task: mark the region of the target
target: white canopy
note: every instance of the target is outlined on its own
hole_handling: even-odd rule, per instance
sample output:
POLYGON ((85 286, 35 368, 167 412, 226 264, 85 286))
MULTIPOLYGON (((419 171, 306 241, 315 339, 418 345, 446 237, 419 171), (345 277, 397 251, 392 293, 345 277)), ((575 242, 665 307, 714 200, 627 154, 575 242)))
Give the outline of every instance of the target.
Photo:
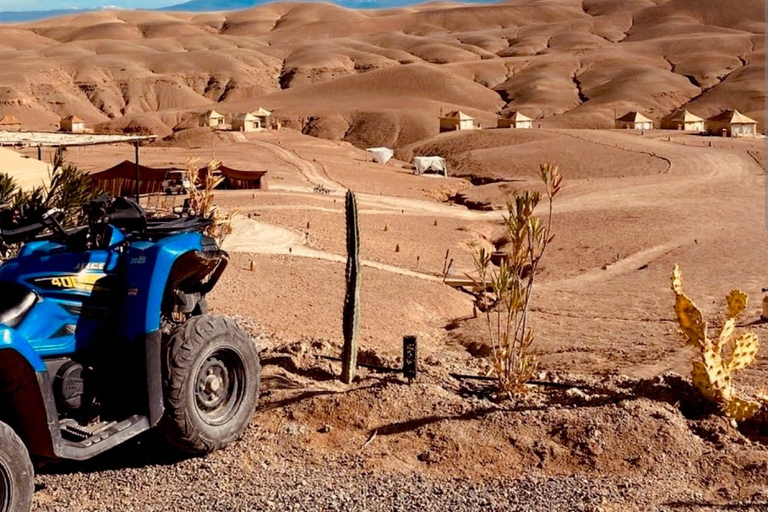
POLYGON ((384 147, 377 147, 375 148, 368 148, 367 151, 371 153, 374 161, 382 164, 386 164, 394 155, 394 150, 384 147))
POLYGON ((19 187, 24 190, 30 190, 36 187, 49 184, 49 179, 52 168, 49 164, 23 155, 12 150, 0 147, 0 173, 4 173, 14 178, 19 187))
POLYGON ((421 174, 430 170, 447 176, 447 167, 445 158, 437 156, 418 156, 413 158, 413 162, 416 174, 421 174))

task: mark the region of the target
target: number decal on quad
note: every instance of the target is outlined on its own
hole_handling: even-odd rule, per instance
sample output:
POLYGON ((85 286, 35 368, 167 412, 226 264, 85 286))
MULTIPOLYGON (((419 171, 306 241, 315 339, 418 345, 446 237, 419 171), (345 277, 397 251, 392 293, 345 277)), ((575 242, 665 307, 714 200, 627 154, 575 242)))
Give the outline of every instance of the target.
POLYGON ((33 284, 38 287, 43 289, 54 290, 59 289, 85 291, 89 292, 93 291, 98 281, 107 275, 103 273, 83 273, 79 274, 63 275, 53 277, 45 277, 32 280, 33 284))

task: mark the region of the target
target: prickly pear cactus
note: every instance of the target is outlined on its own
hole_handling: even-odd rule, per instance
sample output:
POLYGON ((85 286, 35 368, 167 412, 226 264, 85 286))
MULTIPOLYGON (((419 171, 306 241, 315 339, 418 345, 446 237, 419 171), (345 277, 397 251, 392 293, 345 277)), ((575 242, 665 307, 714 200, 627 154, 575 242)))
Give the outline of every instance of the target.
POLYGON ((768 395, 759 394, 756 400, 734 396, 732 373, 738 370, 742 370, 754 361, 759 347, 758 337, 752 332, 744 332, 737 336, 735 332, 736 319, 747 308, 748 295, 741 290, 731 290, 726 297, 726 312, 724 324, 716 339, 712 340, 708 337, 707 324, 701 312, 682 291, 682 276, 679 267, 675 265, 672 276, 672 289, 676 296, 674 308, 680 328, 688 344, 698 350, 692 362, 692 382, 704 397, 719 404, 727 416, 738 421, 753 417, 764 406, 768 406, 768 395))

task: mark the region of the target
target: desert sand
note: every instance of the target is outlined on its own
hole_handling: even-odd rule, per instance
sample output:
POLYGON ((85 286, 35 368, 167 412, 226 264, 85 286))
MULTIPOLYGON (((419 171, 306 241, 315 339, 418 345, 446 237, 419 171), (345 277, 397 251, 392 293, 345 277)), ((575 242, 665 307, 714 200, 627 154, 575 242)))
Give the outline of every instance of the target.
POLYGON ((56 129, 59 117, 74 114, 103 129, 149 130, 161 136, 198 124, 198 114, 214 106, 224 114, 267 108, 291 127, 316 136, 350 141, 359 146, 403 146, 436 134, 436 119, 442 111, 461 109, 485 127, 495 126, 496 112, 519 109, 544 127, 611 128, 615 117, 636 109, 657 121, 679 107, 686 107, 704 118, 734 107, 759 121, 764 132, 765 5, 759 0, 742 0, 737 5, 721 0, 679 0, 618 2, 602 0, 517 0, 490 5, 434 4, 398 9, 356 11, 324 3, 278 3, 238 12, 195 14, 109 10, 24 24, 0 26, 0 114, 17 115, 27 129, 56 129))
MULTIPOLYGON (((768 454, 764 425, 746 422, 737 428, 701 400, 689 383, 691 351, 683 343, 674 318, 670 274, 675 263, 683 268, 686 290, 716 326, 721 324, 725 293, 739 287, 751 296, 742 327, 751 327, 763 341, 757 361, 736 378, 742 389, 764 388, 768 373, 765 324, 759 320, 765 277, 765 139, 734 139, 662 130, 611 130, 615 110, 642 110, 656 119, 683 105, 704 117, 731 106, 764 123, 764 15, 762 2, 522 0, 483 7, 444 3, 380 11, 352 11, 326 4, 273 4, 248 11, 191 15, 109 11, 2 28, 6 48, 0 109, 37 128, 52 128, 61 114, 75 112, 103 129, 152 129, 166 139, 142 148, 142 164, 182 167, 189 157, 222 160, 227 166, 270 171, 270 191, 219 191, 215 202, 226 211, 236 211, 233 232, 224 243, 233 261, 209 299, 213 311, 235 316, 257 339, 265 371, 262 402, 243 441, 201 460, 170 460, 147 438, 97 462, 42 471, 35 496, 37 509, 123 510, 225 510, 334 510, 346 505, 359 510, 541 510, 614 511, 764 509, 767 500, 768 454), (554 206, 554 239, 544 258, 533 296, 534 351, 541 363, 541 379, 564 387, 538 387, 520 399, 496 404, 482 382, 456 380, 449 373, 484 374, 489 347, 482 317, 474 319, 471 295, 442 283, 447 262, 453 276, 472 273, 476 248, 502 249, 500 221, 511 193, 537 187, 536 170, 543 161, 559 165, 566 187, 554 206), (344 191, 355 190, 360 211, 362 272, 360 359, 374 364, 398 366, 403 335, 418 335, 421 375, 411 386, 398 376, 363 370, 350 388, 337 383, 338 364, 315 357, 340 355, 345 262, 344 191), (267 107, 286 123, 281 131, 229 133, 195 127, 198 114, 213 106, 226 113, 267 107), (460 108, 488 128, 500 110, 521 110, 536 118, 534 130, 482 130, 436 134, 439 111, 460 108), (412 174, 409 163, 413 155, 438 154, 448 159, 450 178, 412 174), (365 146, 392 145, 397 156, 388 166, 372 163, 365 146)), ((69 148, 68 161, 93 172, 132 157, 132 147, 69 148)), ((176 197, 153 199, 168 206, 176 197)))

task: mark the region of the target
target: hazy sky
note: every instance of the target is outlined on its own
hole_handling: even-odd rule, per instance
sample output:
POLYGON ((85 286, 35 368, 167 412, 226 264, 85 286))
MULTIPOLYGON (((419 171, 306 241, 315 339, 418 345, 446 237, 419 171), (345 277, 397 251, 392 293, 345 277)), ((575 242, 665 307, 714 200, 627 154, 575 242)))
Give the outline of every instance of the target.
POLYGON ((147 8, 162 7, 179 3, 184 0, 165 0, 161 1, 153 0, 29 0, 22 2, 15 0, 0 0, 0 11, 29 11, 58 9, 92 7, 111 6, 130 8, 147 8))

